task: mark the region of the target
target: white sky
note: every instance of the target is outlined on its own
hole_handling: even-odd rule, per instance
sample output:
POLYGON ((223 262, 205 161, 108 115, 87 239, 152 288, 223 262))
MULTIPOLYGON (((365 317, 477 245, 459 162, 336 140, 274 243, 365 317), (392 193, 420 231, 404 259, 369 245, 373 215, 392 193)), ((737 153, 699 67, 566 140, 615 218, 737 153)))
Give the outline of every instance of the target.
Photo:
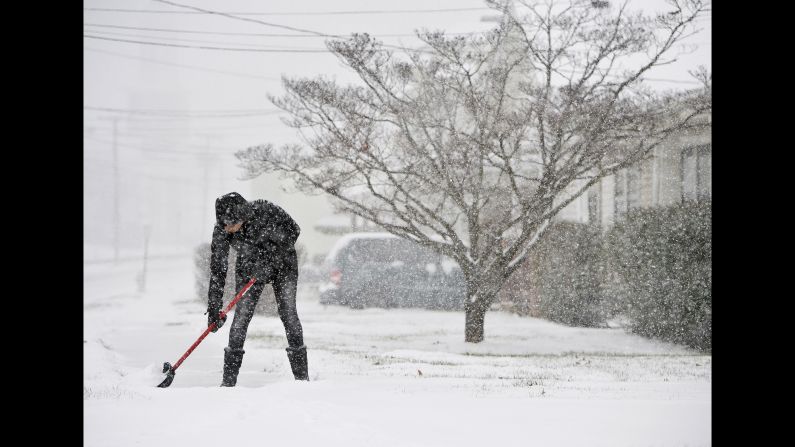
MULTIPOLYGON (((122 247, 133 251, 142 246, 144 224, 152 224, 152 244, 184 251, 209 238, 213 217, 213 198, 235 189, 249 199, 281 197, 287 210, 308 221, 327 213, 319 199, 307 200, 278 193, 279 180, 274 177, 241 183, 233 152, 249 146, 269 142, 279 144, 297 140, 292 130, 281 124, 277 115, 195 118, 118 114, 107 110, 84 109, 84 235, 86 247, 107 246, 113 243, 114 193, 112 117, 118 117, 118 179, 122 247)), ((84 107, 107 109, 174 110, 175 114, 246 110, 265 111, 274 109, 265 95, 281 93, 280 76, 332 75, 341 81, 353 78, 330 53, 217 51, 84 38, 84 42, 84 107)), ((122 27, 207 31, 226 33, 299 34, 293 31, 206 14, 157 14, 90 10, 94 8, 189 11, 150 0, 85 0, 84 34, 101 38, 165 42, 178 45, 253 48, 325 49, 323 37, 287 37, 183 33, 115 28, 122 27)), ((450 33, 485 31, 495 24, 480 19, 490 13, 488 9, 463 11, 387 14, 246 15, 242 17, 329 34, 368 32, 377 36, 388 34, 411 34, 419 28, 442 29, 450 33)), ((411 10, 485 8, 478 0, 319 1, 176 0, 181 3, 212 10, 231 12, 286 13, 311 13, 335 11, 411 10)), ((691 86, 680 81, 692 81, 687 72, 702 64, 711 69, 711 15, 698 22, 703 31, 687 40, 698 49, 647 75, 658 88, 679 88, 691 86)), ((391 45, 416 46, 420 42, 412 36, 378 37, 391 45)), ((636 0, 630 3, 646 10, 666 7, 661 0, 636 0)), ((312 222, 302 220, 303 239, 312 243, 312 222)))

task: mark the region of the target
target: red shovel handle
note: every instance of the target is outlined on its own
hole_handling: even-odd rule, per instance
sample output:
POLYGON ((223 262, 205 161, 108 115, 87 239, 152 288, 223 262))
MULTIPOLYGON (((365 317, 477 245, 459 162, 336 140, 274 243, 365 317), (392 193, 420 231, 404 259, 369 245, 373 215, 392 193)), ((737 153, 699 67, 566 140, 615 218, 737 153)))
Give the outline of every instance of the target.
MULTIPOLYGON (((216 328, 216 323, 212 323, 193 344, 175 364, 171 370, 175 371, 181 364, 192 352, 210 332, 216 328)), ((220 312, 219 317, 222 320, 226 315, 238 302, 248 290, 255 282, 257 278, 252 278, 238 293, 236 296, 228 305, 224 310, 220 312)))

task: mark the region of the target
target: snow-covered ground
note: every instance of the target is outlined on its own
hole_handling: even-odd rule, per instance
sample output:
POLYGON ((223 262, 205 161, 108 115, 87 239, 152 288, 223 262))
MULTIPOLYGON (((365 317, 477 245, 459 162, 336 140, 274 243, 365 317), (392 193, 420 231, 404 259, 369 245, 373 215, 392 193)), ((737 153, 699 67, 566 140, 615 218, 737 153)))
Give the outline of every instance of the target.
POLYGON ((320 305, 314 286, 302 285, 297 302, 308 349, 311 382, 294 382, 286 355, 284 329, 277 317, 256 314, 250 326, 237 388, 220 388, 223 351, 228 335, 228 325, 207 337, 178 370, 172 386, 163 390, 154 386, 163 379, 162 362, 175 362, 206 327, 205 304, 195 299, 192 260, 187 257, 150 260, 145 293, 137 291, 140 262, 127 261, 117 265, 90 262, 84 265, 84 435, 85 446, 158 446, 211 445, 216 442, 238 447, 272 445, 311 446, 702 446, 711 445, 711 356, 700 355, 682 347, 650 341, 619 329, 581 329, 494 311, 486 316, 486 341, 477 345, 463 343, 463 313, 418 310, 351 309, 320 305))

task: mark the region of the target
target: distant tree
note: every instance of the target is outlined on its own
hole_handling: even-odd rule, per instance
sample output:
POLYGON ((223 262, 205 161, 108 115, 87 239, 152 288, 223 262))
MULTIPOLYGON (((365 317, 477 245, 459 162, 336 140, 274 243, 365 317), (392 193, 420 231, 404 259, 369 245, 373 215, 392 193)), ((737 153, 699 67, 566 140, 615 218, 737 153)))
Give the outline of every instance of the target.
POLYGON ((696 18, 706 7, 700 0, 672 2, 672 10, 654 17, 628 13, 625 5, 615 9, 592 6, 591 1, 574 0, 566 2, 488 2, 502 17, 498 27, 481 35, 448 37, 442 32, 418 32, 426 47, 395 51, 364 34, 354 34, 350 39, 327 41, 327 47, 357 75, 357 84, 343 85, 328 77, 282 79, 287 93, 269 100, 291 115, 284 123, 298 130, 302 143, 275 147, 270 143, 237 153, 249 179, 264 173, 280 173, 294 181, 298 191, 330 194, 339 210, 357 215, 396 235, 416 241, 456 260, 462 269, 468 286, 464 340, 477 343, 484 339, 484 315, 506 279, 524 261, 558 212, 600 179, 643 158, 669 135, 705 124, 695 118, 711 110, 710 91, 656 93, 647 88, 642 76, 654 67, 671 62, 665 58, 694 27, 696 18))

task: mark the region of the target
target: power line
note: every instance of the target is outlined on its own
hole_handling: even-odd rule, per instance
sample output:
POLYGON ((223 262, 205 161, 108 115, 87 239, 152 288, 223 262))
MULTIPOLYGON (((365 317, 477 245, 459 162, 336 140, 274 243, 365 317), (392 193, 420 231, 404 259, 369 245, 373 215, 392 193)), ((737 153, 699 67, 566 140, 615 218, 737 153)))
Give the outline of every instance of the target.
MULTIPOLYGON (((135 160, 126 159, 120 166, 121 169, 131 171, 140 169, 142 173, 160 173, 164 171, 169 174, 173 171, 174 165, 179 166, 181 172, 191 172, 194 168, 198 168, 203 162, 195 159, 196 165, 186 165, 186 160, 183 158, 160 158, 169 156, 165 156, 155 155, 144 159, 133 159, 135 160)), ((83 158, 84 163, 93 163, 108 166, 112 165, 111 161, 101 157, 85 156, 83 158)), ((214 157, 206 157, 210 160, 214 157)))
MULTIPOLYGON (((483 7, 474 7, 470 8, 455 8, 433 9, 382 10, 360 10, 338 11, 308 12, 285 12, 281 13, 265 12, 225 12, 228 14, 256 16, 296 16, 319 15, 360 15, 383 14, 433 13, 440 13, 491 10, 491 8, 483 7)), ((167 14, 199 14, 202 12, 194 11, 179 11, 139 9, 105 8, 84 8, 85 11, 105 12, 140 13, 167 14)))
MULTIPOLYGON (((218 128, 193 130, 185 128, 129 128, 121 134, 136 138, 158 138, 197 137, 211 135, 221 138, 231 138, 249 136, 263 137, 269 133, 272 133, 275 127, 256 126, 239 126, 241 127, 218 128), (240 132, 244 130, 248 132, 240 132)), ((106 131, 109 129, 95 128, 99 131, 106 131)))
MULTIPOLYGON (((204 67, 180 64, 162 61, 153 59, 127 55, 109 51, 84 47, 84 50, 99 53, 130 59, 169 66, 174 66, 180 68, 193 69, 191 70, 206 72, 242 77, 260 79, 272 81, 281 81, 281 78, 268 77, 235 72, 232 72, 204 67)), ((656 82, 664 82, 685 83, 696 84, 696 81, 686 81, 666 79, 656 78, 643 78, 646 80, 656 82)), ((711 45, 711 42, 697 42, 697 44, 711 45)), ((300 36, 303 37, 315 37, 313 36, 300 36)))
MULTIPOLYGON (((167 181, 175 183, 196 184, 205 184, 194 176, 186 175, 176 176, 171 174, 173 171, 172 165, 184 165, 184 160, 174 159, 167 160, 150 158, 145 161, 125 161, 120 167, 122 171, 140 178, 146 178, 167 181), (168 176, 152 175, 153 174, 164 174, 168 176), (167 170, 167 172, 162 172, 162 170, 167 170)), ((83 159, 84 164, 92 164, 102 166, 113 166, 112 161, 99 158, 85 157, 83 159)), ((198 166, 194 166, 193 173, 199 170, 198 166)), ((101 168, 104 172, 108 169, 101 168)), ((132 179, 126 178, 127 182, 132 179)))
MULTIPOLYGON (((638 79, 642 81, 661 82, 676 83, 696 85, 700 85, 701 82, 693 80, 683 80, 660 78, 651 78, 642 76, 638 79)), ((609 78, 623 80, 623 77, 619 75, 608 75, 607 77, 609 78)))
MULTIPOLYGON (((226 130, 257 129, 273 129, 272 122, 265 122, 251 123, 241 122, 240 125, 224 126, 213 126, 205 125, 197 126, 184 121, 190 118, 160 118, 152 116, 146 119, 127 117, 123 120, 127 123, 127 129, 134 131, 175 131, 188 132, 198 134, 207 133, 207 131, 226 130), (156 125, 154 128, 150 125, 156 125), (157 125, 162 123, 163 125, 157 125)), ((108 128, 101 125, 85 126, 94 129, 107 130, 108 128)))
MULTIPOLYGON (((125 119, 130 125, 126 129, 131 132, 171 132, 183 134, 201 135, 209 133, 219 133, 216 131, 249 130, 272 130, 276 127, 270 125, 262 124, 234 126, 181 126, 177 127, 173 126, 167 127, 141 127, 150 124, 157 124, 157 121, 141 122, 131 122, 125 119)), ((85 129, 89 128, 103 131, 107 131, 108 127, 98 126, 87 126, 85 129)))
POLYGON ((263 109, 259 108, 243 109, 157 109, 125 108, 101 106, 83 106, 84 109, 118 112, 129 113, 158 114, 172 114, 180 116, 187 115, 215 116, 216 115, 226 116, 230 114, 269 114, 280 111, 280 109, 263 109))
MULTIPOLYGON (((242 115, 238 117, 234 116, 169 116, 147 115, 131 115, 125 117, 125 121, 132 125, 164 124, 171 125, 181 126, 180 128, 189 129, 193 127, 192 121, 195 119, 217 119, 236 118, 236 122, 245 122, 246 119, 261 119, 267 116, 275 116, 275 112, 273 115, 242 115)), ((216 127, 209 127, 203 124, 201 129, 213 129, 216 127)), ((256 121, 260 123, 265 123, 262 121, 256 121)), ((262 124, 257 124, 261 126, 262 124)))
MULTIPOLYGON (((232 144, 223 150, 235 151, 253 145, 261 144, 264 140, 268 140, 272 134, 272 130, 264 129, 243 131, 239 130, 217 131, 198 133, 184 132, 178 131, 161 132, 141 131, 133 129, 119 133, 120 137, 127 141, 133 141, 137 142, 144 141, 148 144, 152 143, 157 147, 183 147, 187 149, 194 148, 201 150, 206 148, 200 144, 188 143, 185 140, 195 141, 203 137, 208 137, 218 138, 226 140, 239 141, 240 143, 232 144)), ((100 129, 93 133, 84 133, 84 135, 106 136, 108 134, 106 129, 100 129)))
POLYGON ((330 53, 330 50, 288 50, 266 49, 243 48, 225 47, 219 47, 199 46, 151 42, 132 40, 103 37, 84 34, 84 37, 88 38, 111 41, 142 44, 148 45, 161 46, 184 48, 190 48, 208 50, 235 51, 274 53, 330 53))
POLYGON ((214 15, 218 15, 238 20, 251 22, 261 24, 267 26, 285 29, 309 34, 320 35, 328 37, 341 37, 343 36, 325 34, 315 31, 266 22, 259 20, 236 16, 229 13, 218 11, 214 11, 177 3, 166 0, 152 0, 154 1, 196 11, 202 13, 214 15))
POLYGON ((171 41, 203 43, 243 46, 266 49, 278 49, 301 50, 320 50, 316 48, 309 48, 291 47, 266 45, 238 42, 232 42, 212 40, 208 40, 188 39, 175 37, 138 35, 108 31, 96 30, 85 30, 95 34, 100 34, 133 38, 150 39, 163 39, 171 41))
MULTIPOLYGON (((177 29, 142 27, 137 27, 105 24, 87 23, 83 25, 95 27, 133 30, 192 34, 222 35, 241 36, 272 37, 295 38, 319 38, 324 36, 301 34, 258 33, 228 32, 177 29)), ((416 37, 416 34, 369 34, 373 37, 416 37)), ((484 32, 467 32, 463 33, 449 33, 446 35, 468 35, 481 34, 484 32)))
MULTIPOLYGON (((131 140, 136 142, 144 140, 148 143, 155 142, 155 147, 147 147, 133 146, 126 143, 124 144, 130 148, 137 149, 163 151, 162 147, 179 147, 188 149, 191 148, 199 149, 199 151, 172 151, 180 155, 185 153, 192 154, 206 155, 207 144, 192 144, 184 142, 187 138, 180 135, 170 134, 160 135, 144 134, 140 134, 133 132, 119 132, 118 137, 127 141, 131 140)), ((229 155, 251 145, 251 143, 237 144, 221 148, 217 147, 220 155, 229 155)), ((86 134, 84 133, 82 137, 103 143, 108 141, 95 137, 93 133, 86 134)), ((194 134, 193 137, 210 137, 219 138, 219 135, 206 134, 194 134)), ((255 139, 267 138, 259 134, 255 139)))
MULTIPOLYGON (((134 176, 132 179, 128 176, 120 178, 126 182, 136 184, 140 182, 133 182, 141 178, 164 181, 175 184, 196 185, 204 185, 204 182, 193 177, 169 177, 152 175, 151 173, 143 168, 130 169, 125 167, 122 171, 134 176)), ((90 160, 88 159, 84 162, 91 163, 95 163, 101 165, 107 165, 108 163, 98 160, 90 160)))
POLYGON ((676 80, 672 79, 654 78, 649 78, 641 77, 641 79, 645 81, 660 82, 676 83, 696 85, 700 85, 702 83, 698 81, 676 80))
MULTIPOLYGON (((164 151, 169 153, 206 155, 207 145, 185 143, 186 137, 179 135, 163 135, 137 134, 133 132, 123 131, 118 133, 118 137, 125 140, 131 140, 136 142, 144 140, 148 143, 153 142, 160 143, 155 147, 149 147, 133 146, 127 143, 124 144, 130 148, 157 151, 164 151), (174 147, 199 149, 198 151, 182 150, 175 150, 163 149, 163 147, 173 148, 174 147)), ((228 154, 240 149, 239 144, 234 147, 215 147, 222 152, 217 152, 217 154, 228 154)), ((84 138, 104 143, 108 141, 94 137, 92 133, 84 134, 84 138)), ((197 134, 193 137, 207 137, 209 134, 197 134)), ((109 129, 95 129, 104 132, 109 129)), ((216 154, 214 151, 209 154, 216 154)))
MULTIPOLYGON (((313 49, 289 48, 269 49, 256 45, 256 48, 221 47, 198 45, 187 45, 162 42, 154 42, 126 39, 121 39, 84 34, 85 38, 128 43, 179 48, 187 48, 207 50, 226 51, 254 52, 271 53, 335 53, 327 49, 313 49)), ((381 43, 381 47, 428 53, 427 50, 405 47, 383 43, 381 43)), ((315 37, 330 37, 343 39, 347 36, 319 34, 315 37)), ((165 38, 171 40, 201 42, 209 42, 205 41, 173 38, 165 38)), ((112 33, 97 31, 88 31, 91 32, 97 32, 101 34, 112 34, 116 35, 127 36, 127 34, 112 33)), ((140 36, 130 36, 140 38, 155 39, 158 37, 140 36)), ((240 43, 235 43, 239 45, 246 45, 255 46, 254 44, 240 43)), ((234 74, 236 73, 224 72, 215 70, 215 72, 229 74, 234 74)), ((162 63, 165 65, 181 66, 178 64, 174 64, 162 63)), ((471 33, 457 33, 457 35, 466 35, 471 33)), ((187 65, 182 67, 193 68, 187 65)), ((387 51, 385 50, 376 50, 379 51, 387 51)), ((206 71, 214 71, 212 70, 203 70, 206 71)))
POLYGON ((191 118, 219 118, 236 117, 257 116, 272 115, 283 111, 279 109, 244 109, 210 110, 201 110, 153 109, 133 109, 102 107, 88 106, 84 106, 84 110, 100 111, 138 115, 158 116, 191 118))
MULTIPOLYGON (((345 38, 347 36, 329 34, 307 29, 297 28, 284 25, 276 24, 259 20, 242 17, 223 12, 210 10, 182 4, 165 0, 152 0, 157 2, 179 7, 193 10, 212 15, 218 15, 236 20, 245 21, 261 24, 267 26, 279 28, 310 34, 341 39, 345 38)), ((382 46, 387 47, 411 51, 423 51, 394 45, 382 44, 382 46)))
MULTIPOLYGON (((130 173, 141 174, 150 174, 158 170, 173 170, 171 165, 182 162, 175 160, 164 161, 166 160, 150 160, 140 163, 126 161, 121 165, 120 170, 130 173)), ((96 158, 84 157, 83 162, 87 164, 92 164, 106 166, 111 166, 112 162, 107 160, 96 158)), ((172 178, 178 179, 181 178, 186 179, 192 177, 176 176, 172 178)))
MULTIPOLYGON (((157 133, 179 133, 182 135, 202 135, 210 133, 219 133, 216 131, 249 130, 271 130, 275 127, 262 125, 211 127, 204 126, 198 127, 189 126, 179 127, 142 127, 136 123, 131 123, 133 127, 127 127, 128 132, 137 132, 143 135, 149 135, 158 136, 157 133)), ((106 131, 108 128, 100 127, 93 127, 94 129, 106 131)), ((158 124, 156 123, 140 123, 143 124, 158 124)))
MULTIPOLYGON (((226 135, 222 135, 216 132, 212 133, 193 134, 173 132, 157 134, 147 133, 140 133, 133 130, 118 133, 118 137, 125 140, 153 142, 159 147, 151 148, 151 150, 161 150, 160 147, 172 147, 195 148, 201 150, 206 150, 206 145, 192 144, 184 142, 185 140, 200 137, 211 137, 228 139, 226 135)), ((220 149, 225 154, 231 153, 252 144, 246 143, 220 149)), ((261 133, 255 135, 251 134, 243 134, 236 132, 235 137, 245 136, 252 137, 246 139, 253 140, 260 140, 266 138, 265 134, 261 133)), ((93 136, 94 133, 84 134, 84 137, 95 141, 106 142, 93 136)), ((104 134, 109 129, 95 129, 101 131, 96 134, 104 134)), ((181 154, 187 151, 174 151, 181 154)), ((137 149, 141 147, 135 146, 129 146, 137 149)), ((204 155, 200 151, 199 155, 204 155)))
POLYGON ((190 65, 180 64, 142 57, 127 55, 109 51, 84 47, 84 50, 128 59, 144 61, 150 63, 181 68, 191 69, 192 70, 241 77, 266 80, 271 81, 280 81, 280 78, 268 77, 216 69, 205 67, 190 65))
MULTIPOLYGON (((210 155, 214 156, 225 155, 232 155, 232 153, 218 152, 194 151, 177 151, 147 148, 128 144, 116 143, 120 146, 139 150, 144 152, 159 153, 185 155, 210 155)), ((114 143, 112 141, 104 140, 88 136, 84 136, 84 139, 86 139, 101 143, 110 144, 114 143)))

